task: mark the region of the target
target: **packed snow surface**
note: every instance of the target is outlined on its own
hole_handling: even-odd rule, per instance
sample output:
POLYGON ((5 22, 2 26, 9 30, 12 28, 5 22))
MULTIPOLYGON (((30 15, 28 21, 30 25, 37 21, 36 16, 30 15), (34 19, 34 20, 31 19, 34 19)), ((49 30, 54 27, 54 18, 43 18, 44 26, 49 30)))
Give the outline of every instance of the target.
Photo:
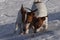
POLYGON ((42 33, 38 32, 40 33, 34 33, 36 34, 31 33, 33 34, 20 35, 16 33, 14 33, 15 28, 15 24, 18 14, 18 13, 20 9, 22 3, 24 6, 25 7, 31 8, 33 4, 33 1, 35 0, 0 0, 0 40, 60 40, 60 0, 43 0, 43 2, 47 5, 48 13, 48 20, 49 18, 48 22, 49 26, 47 31, 42 33))

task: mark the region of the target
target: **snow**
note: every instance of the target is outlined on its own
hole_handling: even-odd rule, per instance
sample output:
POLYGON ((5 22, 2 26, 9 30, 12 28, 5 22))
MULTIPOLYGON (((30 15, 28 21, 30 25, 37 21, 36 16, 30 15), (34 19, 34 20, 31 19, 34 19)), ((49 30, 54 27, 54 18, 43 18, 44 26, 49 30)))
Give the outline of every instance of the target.
POLYGON ((4 2, 6 0, 0 0, 0 2, 4 2))
POLYGON ((60 40, 60 0, 48 0, 48 1, 47 0, 43 0, 43 2, 45 2, 46 5, 47 5, 47 8, 48 8, 48 18, 50 19, 48 21, 49 23, 48 24, 49 24, 48 31, 47 32, 40 33, 40 32, 35 34, 18 35, 20 34, 14 33, 14 30, 15 30, 15 23, 17 18, 18 12, 20 9, 22 3, 24 5, 24 7, 28 7, 28 8, 31 8, 33 4, 33 2, 34 0, 0 0, 0 40, 60 40), (46 2, 47 1, 47 2, 46 2))

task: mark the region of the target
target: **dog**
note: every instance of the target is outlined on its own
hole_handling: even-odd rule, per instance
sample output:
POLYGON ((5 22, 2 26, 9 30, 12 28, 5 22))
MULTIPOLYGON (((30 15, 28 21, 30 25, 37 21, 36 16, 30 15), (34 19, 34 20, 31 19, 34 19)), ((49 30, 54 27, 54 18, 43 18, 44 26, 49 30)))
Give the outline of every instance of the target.
POLYGON ((38 9, 35 13, 34 21, 35 20, 37 20, 33 22, 34 28, 35 26, 37 27, 33 29, 36 31, 34 32, 38 32, 42 30, 47 30, 48 26, 48 18, 47 9, 45 3, 42 2, 42 0, 34 0, 33 6, 32 7, 32 11, 34 9, 38 9), (43 19, 44 19, 44 20, 43 21, 43 19), (35 25, 34 26, 34 24, 35 24, 35 25), (40 26, 40 27, 39 28, 39 26, 40 26))
POLYGON ((21 8, 18 13, 18 16, 16 22, 15 26, 16 25, 15 31, 16 33, 18 29, 19 30, 19 34, 22 34, 23 32, 24 23, 26 19, 25 16, 27 12, 23 6, 23 5, 22 3, 21 8))

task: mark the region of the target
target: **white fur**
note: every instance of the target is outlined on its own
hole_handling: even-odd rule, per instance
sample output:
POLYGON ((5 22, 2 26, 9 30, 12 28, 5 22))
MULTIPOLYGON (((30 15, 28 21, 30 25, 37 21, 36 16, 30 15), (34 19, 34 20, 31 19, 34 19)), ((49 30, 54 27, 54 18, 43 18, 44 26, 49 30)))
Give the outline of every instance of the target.
POLYGON ((27 23, 26 26, 26 33, 27 35, 29 31, 29 27, 30 23, 27 23))
POLYGON ((46 17, 45 22, 44 20, 43 25, 45 25, 45 29, 47 30, 48 26, 48 17, 46 17))
POLYGON ((25 16, 25 20, 26 22, 27 15, 26 13, 25 16))
POLYGON ((41 27, 37 29, 36 32, 38 32, 43 28, 41 27))
POLYGON ((45 4, 41 2, 42 3, 39 3, 35 4, 35 5, 38 10, 35 14, 36 17, 42 17, 47 16, 47 9, 45 4))
POLYGON ((48 26, 48 20, 47 16, 45 21, 44 21, 42 26, 36 30, 37 32, 41 31, 45 30, 43 31, 47 30, 48 26))
MULTIPOLYGON (((39 10, 35 13, 36 18, 37 17, 44 17, 48 15, 47 13, 47 9, 45 4, 43 3, 38 3, 36 4, 35 4, 37 9, 39 10)), ((48 18, 46 17, 45 21, 44 21, 42 26, 38 29, 37 30, 38 33, 41 29, 43 29, 47 30, 48 26, 48 18), (43 28, 43 24, 45 27, 46 28, 43 28)))
MULTIPOLYGON (((44 17, 48 15, 47 13, 47 9, 45 4, 42 2, 40 3, 35 4, 35 5, 38 10, 37 12, 36 10, 35 16, 38 17, 44 17)), ((42 26, 43 28, 43 25, 46 27, 43 29, 46 29, 48 28, 48 17, 46 17, 45 21, 44 21, 42 26)), ((37 29, 37 31, 40 31, 42 28, 38 28, 40 29, 37 29)))
POLYGON ((16 29, 15 29, 17 32, 18 28, 18 24, 16 24, 16 29))
POLYGON ((44 27, 43 29, 43 26, 42 26, 35 31, 38 32, 43 31, 44 27))

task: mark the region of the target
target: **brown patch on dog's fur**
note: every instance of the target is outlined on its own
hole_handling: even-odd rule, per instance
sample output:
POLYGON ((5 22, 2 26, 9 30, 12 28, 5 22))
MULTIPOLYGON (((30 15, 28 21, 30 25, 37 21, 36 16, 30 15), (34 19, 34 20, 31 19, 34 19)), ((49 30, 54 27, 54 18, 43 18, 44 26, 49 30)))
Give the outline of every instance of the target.
POLYGON ((45 20, 47 16, 45 17, 37 17, 39 18, 34 17, 32 23, 32 24, 34 27, 34 33, 36 33, 36 30, 42 26, 44 21, 45 21, 45 20))
POLYGON ((34 13, 33 12, 29 12, 28 11, 27 16, 26 22, 31 23, 33 19, 34 15, 34 13))
POLYGON ((27 12, 27 17, 25 23, 24 33, 25 33, 27 29, 29 29, 30 29, 30 24, 28 27, 28 28, 27 27, 26 29, 26 24, 29 24, 30 23, 31 24, 33 21, 33 17, 34 19, 35 13, 34 12, 38 10, 36 9, 30 12, 27 12))
POLYGON ((23 30, 24 30, 24 34, 26 34, 26 31, 30 29, 30 24, 27 28, 27 26, 30 22, 31 25, 34 15, 34 13, 33 12, 29 12, 28 11, 27 16, 25 23, 25 26, 23 30))

